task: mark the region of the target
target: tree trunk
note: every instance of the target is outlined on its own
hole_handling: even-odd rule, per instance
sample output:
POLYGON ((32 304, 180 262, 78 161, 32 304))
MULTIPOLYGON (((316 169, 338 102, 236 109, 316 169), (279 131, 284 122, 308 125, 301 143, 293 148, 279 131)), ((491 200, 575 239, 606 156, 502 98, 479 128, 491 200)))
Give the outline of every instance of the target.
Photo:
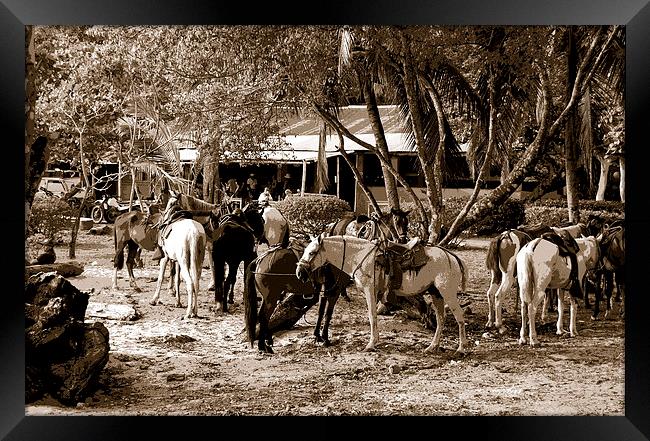
POLYGON ((25 276, 27 277, 42 272, 56 272, 63 277, 71 277, 79 275, 84 271, 84 267, 80 264, 73 262, 72 263, 66 262, 47 264, 35 265, 29 265, 25 267, 25 276))
POLYGON ((217 204, 221 202, 218 193, 219 189, 221 188, 219 174, 219 162, 215 154, 209 153, 203 162, 203 200, 212 204, 217 204))
MULTIPOLYGON (((385 134, 377 105, 376 98, 372 87, 372 83, 370 79, 363 80, 364 94, 369 121, 373 131, 377 148, 383 153, 386 158, 390 158, 388 146, 385 136, 385 134)), ((394 177, 386 167, 382 164, 382 170, 388 202, 391 209, 399 210, 400 206, 398 192, 396 182, 394 177)), ((391 229, 394 228, 390 223, 391 229)))
MULTIPOLYGON (((436 243, 439 231, 431 230, 432 225, 440 224, 441 208, 442 202, 438 197, 438 190, 436 187, 436 178, 434 174, 434 167, 431 167, 427 158, 433 157, 437 158, 437 147, 428 151, 424 135, 424 127, 417 90, 417 78, 414 69, 409 39, 404 30, 400 31, 402 47, 402 64, 404 72, 403 81, 405 89, 411 118, 411 122, 416 144, 418 157, 424 177, 426 189, 426 195, 431 211, 431 222, 427 229, 429 230, 428 243, 436 243)), ((439 137, 444 137, 444 131, 439 137)))
POLYGON ((467 214, 478 198, 480 189, 488 175, 494 151, 496 147, 495 132, 495 127, 497 116, 496 93, 494 73, 490 72, 488 87, 488 92, 489 96, 488 101, 489 107, 488 136, 488 143, 484 161, 480 170, 472 193, 469 199, 452 224, 448 232, 438 245, 445 246, 455 237, 459 234, 459 227, 467 216, 467 214))
POLYGON ((428 225, 428 216, 422 202, 405 179, 392 166, 390 160, 386 157, 374 146, 357 137, 348 130, 335 116, 331 115, 318 104, 312 103, 314 109, 325 121, 339 133, 376 154, 382 165, 387 168, 399 183, 406 189, 415 205, 422 220, 423 224, 428 225))
POLYGON ((619 159, 619 192, 620 198, 622 202, 625 202, 625 160, 624 156, 620 156, 619 159))
POLYGON ((598 188, 596 196, 596 201, 605 201, 605 194, 607 186, 608 180, 608 176, 610 165, 610 161, 600 156, 596 156, 600 164, 600 172, 599 177, 598 188))
POLYGON ((366 185, 361 174, 354 164, 353 164, 344 148, 344 140, 343 136, 340 131, 337 130, 339 141, 339 145, 338 147, 341 154, 353 173, 357 182, 368 199, 376 212, 381 212, 380 208, 376 200, 369 189, 366 185))
MULTIPOLYGON (((579 203, 579 197, 577 181, 577 177, 578 147, 576 134, 577 116, 577 105, 569 112, 566 120, 564 149, 565 157, 565 170, 567 201, 567 205, 569 216, 569 221, 574 224, 580 222, 579 203)), ((567 96, 570 96, 575 84, 577 69, 577 53, 574 35, 572 25, 567 28, 567 80, 566 84, 567 96)))

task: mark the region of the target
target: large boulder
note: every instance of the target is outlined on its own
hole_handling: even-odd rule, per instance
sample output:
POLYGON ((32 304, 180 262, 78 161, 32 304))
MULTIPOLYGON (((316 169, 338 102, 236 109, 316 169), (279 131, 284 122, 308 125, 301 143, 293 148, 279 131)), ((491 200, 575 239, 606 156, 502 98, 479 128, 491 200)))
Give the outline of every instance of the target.
POLYGON ((25 317, 26 403, 33 402, 47 393, 67 405, 73 405, 91 394, 97 378, 108 361, 109 345, 109 332, 101 322, 91 323, 84 323, 85 314, 90 294, 80 291, 62 276, 54 272, 33 274, 25 283, 25 317))

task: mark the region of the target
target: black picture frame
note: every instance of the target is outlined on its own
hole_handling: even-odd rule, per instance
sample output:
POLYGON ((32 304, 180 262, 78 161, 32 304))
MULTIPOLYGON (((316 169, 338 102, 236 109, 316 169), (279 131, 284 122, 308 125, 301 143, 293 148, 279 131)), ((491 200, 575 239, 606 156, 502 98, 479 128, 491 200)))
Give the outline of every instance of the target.
POLYGON ((477 0, 424 2, 412 0, 363 2, 266 3, 153 0, 74 1, 70 0, 3 0, 0 6, 0 49, 3 63, 0 72, 2 121, 5 129, 0 145, 5 156, 4 215, 0 217, 5 242, 12 241, 0 254, 4 286, 0 311, 0 438, 11 440, 37 440, 160 439, 201 436, 198 430, 204 428, 208 436, 243 436, 255 431, 266 436, 330 437, 343 433, 350 436, 384 435, 404 438, 408 435, 455 437, 459 435, 502 440, 650 440, 650 406, 648 329, 645 325, 648 298, 644 294, 649 217, 645 208, 644 164, 650 144, 644 134, 648 121, 648 84, 650 80, 650 7, 647 0, 592 1, 588 0, 523 0, 493 1, 477 0), (471 417, 411 418, 410 422, 360 419, 333 419, 324 426, 315 420, 269 421, 253 424, 232 419, 173 417, 25 417, 24 409, 24 316, 21 298, 24 268, 19 249, 24 245, 20 237, 24 228, 24 208, 21 194, 24 158, 20 146, 24 142, 24 24, 257 24, 261 23, 292 24, 502 24, 523 25, 550 24, 620 24, 626 26, 627 69, 626 128, 627 197, 626 218, 627 235, 625 403, 625 417, 471 417), (340 424, 349 425, 364 432, 340 430, 340 424), (230 432, 220 432, 219 427, 226 427, 230 432))

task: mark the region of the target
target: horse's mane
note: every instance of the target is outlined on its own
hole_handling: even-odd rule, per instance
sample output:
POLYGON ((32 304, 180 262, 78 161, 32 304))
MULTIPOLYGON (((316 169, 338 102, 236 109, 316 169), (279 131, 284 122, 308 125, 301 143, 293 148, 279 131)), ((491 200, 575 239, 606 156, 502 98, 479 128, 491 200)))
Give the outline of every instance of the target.
POLYGON ((179 200, 180 204, 187 209, 191 210, 204 211, 209 211, 220 207, 220 204, 212 204, 198 198, 185 194, 179 194, 179 200))

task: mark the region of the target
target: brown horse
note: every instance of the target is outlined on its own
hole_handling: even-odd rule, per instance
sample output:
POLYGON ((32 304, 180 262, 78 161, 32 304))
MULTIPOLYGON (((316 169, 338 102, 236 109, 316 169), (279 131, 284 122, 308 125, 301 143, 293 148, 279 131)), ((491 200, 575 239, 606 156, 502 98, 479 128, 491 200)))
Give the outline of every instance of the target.
POLYGON ((127 247, 127 254, 126 263, 130 285, 135 291, 140 292, 140 288, 137 286, 133 272, 134 263, 139 250, 143 248, 149 251, 154 251, 158 247, 157 240, 158 230, 157 225, 160 220, 161 215, 159 213, 151 215, 138 211, 132 211, 121 215, 117 217, 114 223, 113 234, 115 248, 114 265, 114 274, 112 288, 117 290, 117 278, 118 270, 122 269, 124 265, 124 248, 127 247))
POLYGON ((600 310, 600 301, 603 296, 603 292, 606 299, 606 306, 605 319, 609 316, 612 304, 612 294, 614 282, 616 286, 617 296, 621 301, 620 316, 624 317, 624 279, 625 275, 624 271, 625 261, 625 229, 623 223, 619 223, 604 229, 604 230, 598 238, 599 242, 600 261, 596 272, 596 295, 592 318, 597 321, 600 310))

